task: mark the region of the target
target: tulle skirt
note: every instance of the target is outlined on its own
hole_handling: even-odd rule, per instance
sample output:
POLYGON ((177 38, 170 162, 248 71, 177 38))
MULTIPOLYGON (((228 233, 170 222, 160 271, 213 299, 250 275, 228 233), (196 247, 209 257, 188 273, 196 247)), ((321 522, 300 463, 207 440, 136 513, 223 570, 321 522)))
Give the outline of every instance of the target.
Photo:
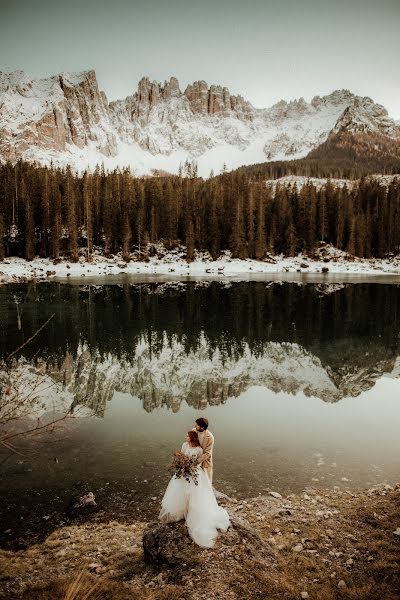
POLYGON ((198 466, 198 486, 191 480, 177 479, 174 475, 170 481, 162 500, 159 518, 162 522, 174 522, 185 519, 189 535, 196 544, 205 548, 210 548, 214 546, 219 530, 226 531, 230 525, 228 512, 218 505, 209 479, 204 470, 198 466))

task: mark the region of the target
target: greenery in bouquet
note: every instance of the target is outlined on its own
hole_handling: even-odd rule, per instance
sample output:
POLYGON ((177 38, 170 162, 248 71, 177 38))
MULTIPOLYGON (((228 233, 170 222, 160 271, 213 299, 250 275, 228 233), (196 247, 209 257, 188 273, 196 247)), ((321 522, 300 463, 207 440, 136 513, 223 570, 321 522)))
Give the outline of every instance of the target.
POLYGON ((187 482, 194 482, 195 485, 198 485, 198 463, 196 457, 190 457, 186 455, 180 451, 176 451, 173 456, 172 461, 167 467, 168 471, 178 479, 184 478, 187 482))

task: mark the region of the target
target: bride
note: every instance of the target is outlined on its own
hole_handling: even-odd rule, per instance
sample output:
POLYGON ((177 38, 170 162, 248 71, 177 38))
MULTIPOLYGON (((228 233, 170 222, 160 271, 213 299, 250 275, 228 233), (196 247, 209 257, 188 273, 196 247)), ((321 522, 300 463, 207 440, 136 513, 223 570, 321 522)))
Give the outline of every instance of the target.
MULTIPOLYGON (((218 529, 226 531, 230 525, 229 516, 226 510, 218 506, 211 483, 206 473, 200 465, 196 467, 198 484, 196 486, 192 478, 188 481, 183 478, 179 479, 174 475, 171 479, 162 500, 159 518, 164 523, 174 522, 185 519, 189 534, 193 541, 198 545, 205 548, 213 547, 216 539, 218 529)), ((182 453, 191 457, 200 457, 203 452, 196 431, 189 431, 186 436, 186 440, 182 446, 182 453)))

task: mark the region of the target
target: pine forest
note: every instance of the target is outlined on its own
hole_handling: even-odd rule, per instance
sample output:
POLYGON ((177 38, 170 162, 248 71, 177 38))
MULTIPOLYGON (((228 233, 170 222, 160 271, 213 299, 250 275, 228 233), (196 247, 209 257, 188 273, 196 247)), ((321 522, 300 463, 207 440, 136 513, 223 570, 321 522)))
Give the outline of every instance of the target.
POLYGON ((129 170, 117 170, 107 173, 101 168, 78 175, 71 171, 33 165, 20 161, 14 165, 7 163, 0 165, 0 260, 15 255, 31 261, 35 256, 76 261, 83 254, 89 259, 95 250, 107 256, 121 252, 124 260, 130 260, 132 254, 145 261, 153 244, 163 243, 168 250, 181 246, 185 246, 187 261, 193 261, 196 252, 208 252, 216 260, 222 251, 229 250, 233 257, 263 259, 267 256, 281 254, 289 256, 302 252, 312 257, 320 242, 328 243, 352 255, 363 257, 383 257, 400 251, 400 179, 393 178, 386 186, 373 178, 363 178, 336 186, 328 179, 325 185, 316 187, 310 180, 299 190, 293 185, 268 186, 259 168, 244 168, 204 180, 197 176, 195 164, 187 163, 182 174, 147 177, 134 177, 129 170))

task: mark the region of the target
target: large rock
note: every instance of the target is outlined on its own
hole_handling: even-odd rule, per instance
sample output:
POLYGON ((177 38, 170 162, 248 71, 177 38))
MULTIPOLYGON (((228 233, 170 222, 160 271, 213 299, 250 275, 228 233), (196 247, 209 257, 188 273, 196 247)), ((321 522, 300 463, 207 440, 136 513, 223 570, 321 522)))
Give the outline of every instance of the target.
POLYGON ((76 496, 71 499, 67 507, 66 512, 68 516, 74 516, 79 513, 86 512, 90 512, 98 510, 98 506, 95 499, 93 492, 88 492, 88 493, 76 496))
MULTIPOLYGON (((198 562, 203 552, 211 552, 201 548, 194 543, 189 536, 184 522, 168 524, 162 524, 157 521, 149 524, 143 535, 143 543, 144 557, 147 562, 158 566, 179 567, 185 566, 189 568, 198 562)), ((231 528, 226 532, 220 532, 215 547, 211 551, 221 552, 222 547, 241 546, 245 545, 248 555, 261 560, 271 558, 272 554, 270 547, 245 520, 234 517, 231 520, 231 528)))

